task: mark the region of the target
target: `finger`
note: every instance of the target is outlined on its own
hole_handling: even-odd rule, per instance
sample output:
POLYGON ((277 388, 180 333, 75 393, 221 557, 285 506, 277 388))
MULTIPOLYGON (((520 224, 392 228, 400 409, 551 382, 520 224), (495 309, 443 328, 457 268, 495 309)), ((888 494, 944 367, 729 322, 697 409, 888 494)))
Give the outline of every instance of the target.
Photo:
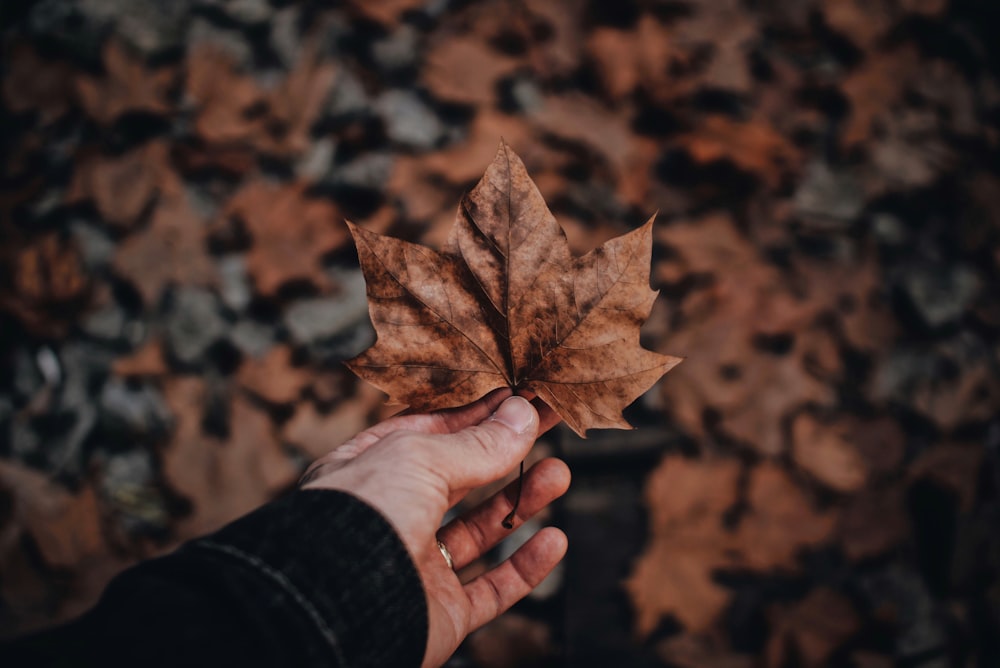
MULTIPOLYGON (((453 558, 456 571, 463 568, 486 552, 502 539, 509 535, 511 530, 503 528, 501 523, 512 510, 517 493, 519 481, 514 481, 469 512, 452 520, 438 531, 438 539, 446 545, 453 558)), ((525 474, 518 510, 513 519, 515 529, 543 508, 566 492, 570 482, 570 472, 565 463, 558 459, 550 458, 538 462, 525 474)))
POLYGON ((443 435, 427 441, 428 451, 433 453, 436 469, 448 485, 450 490, 475 487, 498 479, 514 468, 526 455, 535 441, 539 422, 538 413, 527 400, 519 396, 513 396, 506 399, 489 418, 474 426, 468 427, 453 434, 443 435))
POLYGON ((464 588, 470 604, 470 632, 496 618, 525 596, 545 578, 564 556, 567 548, 567 540, 565 534, 557 528, 548 527, 538 532, 506 561, 467 584, 464 588))
POLYGON ((352 459, 381 439, 396 431, 413 431, 431 434, 448 434, 479 423, 490 416, 504 400, 511 395, 511 389, 504 387, 492 391, 480 399, 464 406, 430 413, 416 414, 401 414, 383 421, 359 433, 326 456, 336 459, 352 459))
POLYGON ((393 419, 398 419, 402 422, 400 428, 434 434, 453 433, 469 426, 477 424, 491 415, 503 401, 513 393, 509 387, 500 387, 489 392, 480 399, 463 406, 439 410, 428 413, 418 414, 404 413, 393 419))

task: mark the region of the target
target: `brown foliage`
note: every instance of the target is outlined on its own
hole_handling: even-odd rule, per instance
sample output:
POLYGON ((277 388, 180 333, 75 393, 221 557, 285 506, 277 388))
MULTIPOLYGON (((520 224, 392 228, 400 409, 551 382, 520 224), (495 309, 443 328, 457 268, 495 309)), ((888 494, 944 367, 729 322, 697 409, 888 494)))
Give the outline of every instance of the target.
POLYGON ((192 207, 186 195, 182 193, 176 196, 166 197, 157 203, 148 227, 130 236, 118 246, 114 262, 116 271, 135 285, 147 306, 155 306, 165 286, 174 283, 178 284, 213 285, 217 279, 214 265, 207 255, 204 223, 192 207))
POLYGON ((165 387, 165 397, 177 421, 170 443, 163 454, 164 475, 172 487, 192 503, 193 513, 178 524, 178 535, 182 538, 195 537, 214 530, 270 500, 277 493, 294 482, 299 472, 274 436, 269 417, 240 396, 232 400, 230 417, 231 433, 226 441, 204 434, 202 428, 207 388, 204 382, 195 378, 172 378, 165 387))
POLYGON ((176 196, 181 192, 182 186, 170 163, 168 144, 155 141, 119 156, 88 155, 79 161, 67 197, 68 201, 92 200, 103 220, 115 227, 128 228, 135 224, 143 214, 148 212, 158 196, 176 196))
POLYGON ((6 240, 0 252, 0 310, 11 314, 30 332, 43 337, 61 337, 72 320, 81 312, 90 300, 91 279, 85 272, 76 246, 73 241, 53 232, 28 240, 16 234, 6 240))
POLYGON ((656 294, 648 288, 652 222, 580 258, 572 258, 565 236, 516 155, 503 144, 482 180, 464 199, 444 253, 351 227, 367 282, 372 319, 380 337, 374 347, 348 364, 357 374, 390 394, 390 400, 422 411, 461 405, 503 386, 531 391, 552 407, 581 436, 591 427, 629 427, 619 412, 680 360, 643 350, 638 341, 638 327, 648 315, 656 294))
POLYGON ((281 286, 293 281, 308 281, 321 288, 331 288, 329 280, 322 270, 320 260, 327 253, 340 247, 348 238, 338 210, 330 201, 306 197, 304 184, 292 184, 280 187, 258 180, 249 183, 232 197, 223 213, 224 218, 216 227, 232 220, 242 224, 252 240, 252 246, 246 257, 247 269, 254 281, 256 290, 262 295, 274 295, 281 286))
POLYGON ((651 543, 638 561, 625 585, 637 614, 637 631, 644 636, 652 632, 662 616, 671 615, 693 634, 710 630, 729 601, 729 592, 714 580, 715 571, 730 569, 770 570, 796 570, 798 552, 827 542, 834 528, 835 515, 814 510, 810 499, 779 465, 765 463, 751 470, 743 502, 745 506, 734 528, 725 519, 740 500, 741 465, 734 459, 704 459, 699 461, 670 456, 650 476, 645 494, 650 511, 651 543))
POLYGON ((109 40, 102 51, 105 74, 99 78, 81 74, 75 83, 80 103, 89 116, 101 125, 110 125, 127 113, 139 112, 159 115, 168 113, 172 106, 169 100, 171 90, 175 84, 176 72, 170 68, 158 68, 151 71, 122 44, 116 40, 109 40))

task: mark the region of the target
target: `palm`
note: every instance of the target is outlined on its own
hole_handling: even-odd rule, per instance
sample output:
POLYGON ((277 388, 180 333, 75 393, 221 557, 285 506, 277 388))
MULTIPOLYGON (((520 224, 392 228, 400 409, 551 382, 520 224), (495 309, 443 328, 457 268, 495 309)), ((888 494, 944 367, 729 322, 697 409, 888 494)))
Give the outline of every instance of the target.
MULTIPOLYGON (((515 483, 468 512, 439 527, 445 512, 465 497, 472 488, 503 477, 518 461, 497 464, 494 452, 498 447, 484 422, 511 393, 503 389, 460 409, 427 415, 410 415, 393 418, 368 429, 316 462, 304 480, 309 486, 345 489, 370 503, 391 521, 411 553, 422 580, 428 603, 429 639, 423 665, 436 667, 445 661, 469 632, 492 620, 535 587, 548 574, 566 551, 566 538, 558 529, 549 528, 541 530, 507 561, 463 585, 455 573, 474 561, 510 533, 501 523, 511 510, 515 483), (452 571, 437 547, 437 540, 444 542, 455 563, 452 571)), ((514 518, 515 528, 567 490, 569 482, 569 469, 558 459, 541 460, 525 475, 520 506, 514 518)), ((529 439, 554 425, 559 420, 543 406, 529 439)))

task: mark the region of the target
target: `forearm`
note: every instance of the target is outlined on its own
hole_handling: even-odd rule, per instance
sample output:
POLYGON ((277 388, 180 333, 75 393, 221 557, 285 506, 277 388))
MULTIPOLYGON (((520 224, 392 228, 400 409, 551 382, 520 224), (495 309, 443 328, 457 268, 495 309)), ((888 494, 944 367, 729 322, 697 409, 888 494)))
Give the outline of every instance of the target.
POLYGON ((94 610, 68 625, 26 638, 0 649, 1 665, 215 665, 271 666, 332 665, 337 666, 420 665, 427 636, 426 604, 418 575, 402 543, 384 517, 347 494, 328 491, 297 492, 263 508, 202 539, 187 544, 171 555, 136 566, 114 580, 94 610))

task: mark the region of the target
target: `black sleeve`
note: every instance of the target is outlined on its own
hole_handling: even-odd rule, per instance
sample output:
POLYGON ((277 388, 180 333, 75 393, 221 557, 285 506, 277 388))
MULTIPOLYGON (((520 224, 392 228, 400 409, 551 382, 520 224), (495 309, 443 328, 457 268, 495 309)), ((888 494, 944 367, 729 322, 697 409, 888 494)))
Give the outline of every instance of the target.
POLYGON ((338 666, 356 668, 367 666, 420 666, 427 638, 427 608, 419 576, 406 549, 389 523, 376 511, 348 494, 331 491, 297 491, 232 523, 212 535, 186 544, 171 555, 139 564, 113 579, 95 608, 70 624, 19 639, 0 647, 0 666, 338 666))

